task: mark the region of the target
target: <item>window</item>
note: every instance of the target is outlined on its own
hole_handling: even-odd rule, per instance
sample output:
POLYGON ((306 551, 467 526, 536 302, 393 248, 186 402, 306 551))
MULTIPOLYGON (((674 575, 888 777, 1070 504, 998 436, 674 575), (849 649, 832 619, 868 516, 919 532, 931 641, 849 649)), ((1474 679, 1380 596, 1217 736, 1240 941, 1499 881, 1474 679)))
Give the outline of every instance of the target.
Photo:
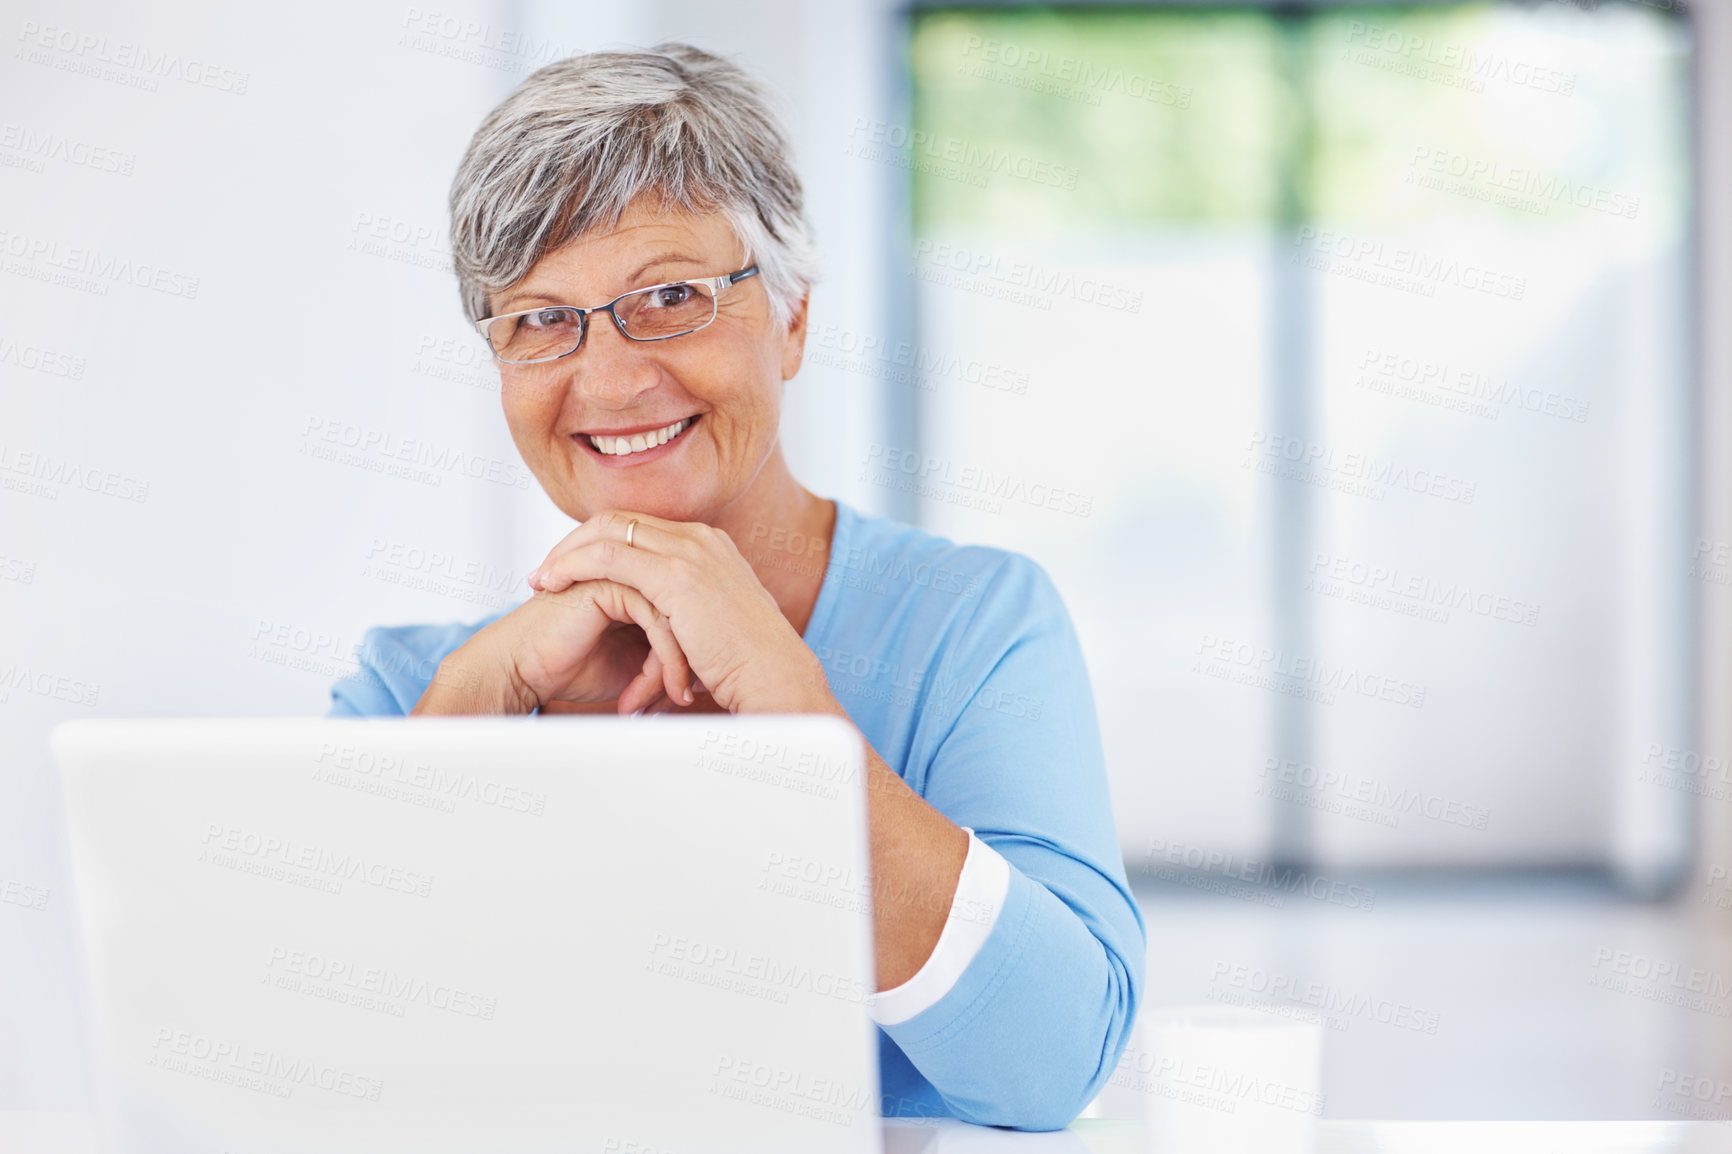
POLYGON ((1688 852, 1689 783, 1644 772, 1691 743, 1693 593, 1718 572, 1694 557, 1687 28, 1653 5, 1310 8, 1303 14, 1182 8, 920 10, 912 24, 913 117, 901 141, 912 185, 917 437, 874 462, 883 482, 914 491, 921 523, 948 536, 1021 550, 1045 564, 1065 594, 1089 657, 1127 861, 1146 860, 1152 843, 1353 867, 1609 865, 1633 882, 1662 888, 1688 852))

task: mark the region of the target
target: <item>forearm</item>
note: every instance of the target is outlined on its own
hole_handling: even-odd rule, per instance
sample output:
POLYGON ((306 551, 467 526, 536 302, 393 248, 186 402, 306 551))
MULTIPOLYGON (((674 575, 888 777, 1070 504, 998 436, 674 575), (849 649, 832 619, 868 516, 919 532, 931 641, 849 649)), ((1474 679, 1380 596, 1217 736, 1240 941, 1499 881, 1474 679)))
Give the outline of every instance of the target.
POLYGON ((449 654, 440 664, 427 688, 411 712, 411 716, 456 715, 525 715, 534 711, 539 704, 530 690, 515 673, 510 662, 502 660, 478 634, 471 641, 449 654))
POLYGON ((872 863, 874 932, 878 990, 892 989, 909 980, 931 956, 948 918, 968 848, 968 834, 924 801, 868 746, 868 807, 870 858, 872 863))
MULTIPOLYGON (((947 921, 968 849, 968 834, 912 790, 862 736, 866 755, 866 775, 877 990, 882 991, 899 986, 913 977, 932 954, 947 921)), ((821 669, 816 675, 754 701, 753 712, 831 713, 853 724, 846 711, 823 683, 821 669)))

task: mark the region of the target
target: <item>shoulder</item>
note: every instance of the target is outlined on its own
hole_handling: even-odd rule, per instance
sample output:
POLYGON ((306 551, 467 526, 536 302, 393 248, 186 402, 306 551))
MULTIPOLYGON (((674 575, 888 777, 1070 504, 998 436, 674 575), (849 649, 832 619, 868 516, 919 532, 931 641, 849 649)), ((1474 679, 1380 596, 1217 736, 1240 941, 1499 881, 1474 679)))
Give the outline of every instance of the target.
POLYGON ((993 793, 1008 765, 1081 766, 1098 755, 1098 739, 1090 738, 1094 704, 1084 656, 1062 597, 1043 565, 1023 553, 991 546, 965 544, 885 518, 858 517, 858 524, 839 525, 838 538, 859 554, 846 563, 864 571, 867 582, 835 598, 833 618, 812 640, 833 692, 878 750, 914 790, 933 802, 939 772, 950 788, 993 793))
POLYGON ((357 671, 332 685, 332 714, 371 716, 409 714, 438 670, 440 662, 480 630, 505 614, 508 609, 471 623, 419 624, 368 628, 355 652, 357 671))
POLYGON ((936 633, 1017 631, 1039 618, 1065 613, 1061 597, 1042 565, 1018 552, 987 545, 959 544, 948 538, 890 518, 863 514, 838 501, 837 553, 831 559, 829 578, 838 584, 838 594, 849 601, 848 612, 873 616, 866 607, 875 605, 883 616, 918 619, 936 633))

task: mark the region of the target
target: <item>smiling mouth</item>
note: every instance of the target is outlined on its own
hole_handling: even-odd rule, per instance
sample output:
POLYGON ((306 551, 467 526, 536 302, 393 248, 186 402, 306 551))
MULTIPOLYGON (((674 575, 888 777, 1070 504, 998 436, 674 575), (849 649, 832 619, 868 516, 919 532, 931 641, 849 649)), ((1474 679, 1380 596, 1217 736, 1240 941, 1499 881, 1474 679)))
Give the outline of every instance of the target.
POLYGON ((577 438, 587 443, 599 454, 611 456, 626 456, 651 450, 676 439, 698 421, 701 413, 656 429, 622 436, 599 434, 576 434, 577 438))

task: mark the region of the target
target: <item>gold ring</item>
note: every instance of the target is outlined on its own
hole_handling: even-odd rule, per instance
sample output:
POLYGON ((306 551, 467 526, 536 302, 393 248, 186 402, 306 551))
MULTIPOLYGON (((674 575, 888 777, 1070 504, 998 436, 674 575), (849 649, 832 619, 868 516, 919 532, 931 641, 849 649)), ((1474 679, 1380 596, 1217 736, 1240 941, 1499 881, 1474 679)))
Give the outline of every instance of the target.
POLYGON ((625 542, 629 548, 633 546, 635 527, 638 523, 638 519, 634 518, 628 524, 625 536, 625 542))

